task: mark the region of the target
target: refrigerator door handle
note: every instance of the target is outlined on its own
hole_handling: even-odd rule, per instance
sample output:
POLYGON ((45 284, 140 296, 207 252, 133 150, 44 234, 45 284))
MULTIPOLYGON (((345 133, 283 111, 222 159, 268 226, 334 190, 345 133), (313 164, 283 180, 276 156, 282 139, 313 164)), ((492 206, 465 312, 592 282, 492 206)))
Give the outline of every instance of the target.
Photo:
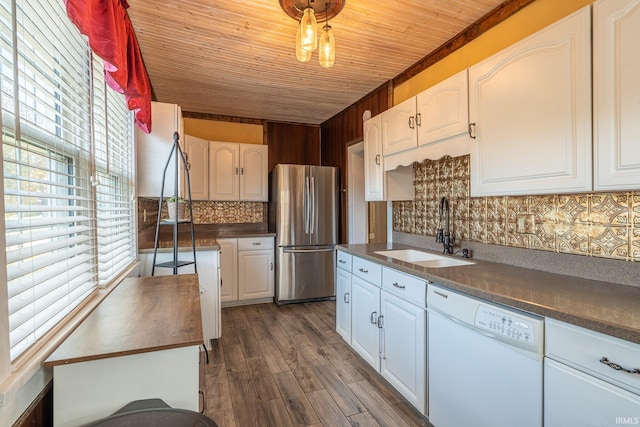
POLYGON ((286 248, 282 250, 285 253, 305 253, 326 252, 333 252, 335 248, 330 248, 310 249, 288 249, 286 248))
POLYGON ((311 206, 310 211, 310 219, 309 224, 310 222, 309 230, 310 228, 310 234, 313 234, 316 227, 315 224, 315 210, 316 208, 315 203, 316 205, 315 196, 315 180, 313 176, 310 179, 311 186, 310 189, 311 206))
POLYGON ((304 215, 304 232, 308 234, 309 232, 309 208, 310 202, 309 181, 309 177, 305 175, 305 182, 303 198, 303 202, 304 206, 303 205, 304 215))

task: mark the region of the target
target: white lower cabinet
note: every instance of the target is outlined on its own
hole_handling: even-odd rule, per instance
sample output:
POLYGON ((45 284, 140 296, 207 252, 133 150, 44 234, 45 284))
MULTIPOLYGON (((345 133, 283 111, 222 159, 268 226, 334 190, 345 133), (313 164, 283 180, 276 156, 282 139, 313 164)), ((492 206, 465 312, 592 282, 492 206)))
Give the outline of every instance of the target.
POLYGON ((351 286, 352 277, 350 272, 339 267, 336 271, 336 332, 347 342, 351 342, 351 298, 352 284, 351 286))
MULTIPOLYGON (((220 310, 220 297, 219 252, 215 250, 196 251, 196 258, 200 291, 200 300, 204 339, 207 346, 211 350, 211 339, 218 339, 221 335, 220 310)), ((141 262, 140 276, 151 276, 153 263, 153 253, 138 254, 141 262)), ((156 256, 156 264, 171 261, 173 257, 173 252, 158 252, 156 256)), ((172 268, 155 268, 154 276, 172 275, 172 268)), ((179 268, 179 274, 191 274, 195 272, 194 264, 179 268)), ((189 260, 192 256, 192 252, 180 252, 178 259, 189 260)))
MULTIPOLYGON (((426 329, 426 281, 391 269, 354 256, 352 273, 338 265, 336 273, 338 286, 336 316, 336 329, 360 356, 379 372, 387 380, 414 406, 423 414, 427 414, 426 329), (345 318, 350 318, 350 341, 344 336, 345 318), (341 296, 347 295, 339 290, 346 289, 350 280, 351 289, 346 304, 341 296)), ((338 251, 338 261, 340 262, 342 253, 338 251)))
POLYGON ((599 426, 636 425, 640 424, 640 375, 634 372, 640 359, 640 345, 551 319, 547 319, 545 337, 544 390, 544 426, 599 426))
POLYGON ((380 350, 380 333, 377 322, 380 308, 380 288, 358 277, 354 276, 352 279, 352 285, 351 314, 352 324, 351 345, 361 357, 377 370, 380 370, 379 348, 380 350))
POLYGON ((254 302, 268 301, 274 297, 274 237, 257 237, 253 238, 232 238, 216 239, 221 249, 221 301, 226 305, 232 305, 249 301, 254 302))
POLYGON ((426 364, 426 312, 424 307, 419 307, 383 290, 381 294, 381 324, 382 328, 381 351, 381 362, 380 373, 410 402, 422 413, 426 413, 426 364))
POLYGON ((274 253, 273 249, 264 250, 238 251, 238 300, 244 300, 262 298, 272 298, 274 295, 274 253))

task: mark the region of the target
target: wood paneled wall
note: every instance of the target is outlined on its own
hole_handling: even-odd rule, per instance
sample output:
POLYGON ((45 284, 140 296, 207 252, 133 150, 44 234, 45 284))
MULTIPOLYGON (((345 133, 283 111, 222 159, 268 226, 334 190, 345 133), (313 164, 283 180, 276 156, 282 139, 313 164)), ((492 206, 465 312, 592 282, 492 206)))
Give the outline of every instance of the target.
POLYGON ((338 167, 340 174, 340 209, 338 233, 340 243, 347 243, 347 199, 346 195, 347 183, 347 174, 346 153, 348 145, 363 139, 363 112, 370 109, 372 117, 384 111, 391 105, 390 100, 391 88, 390 84, 385 84, 372 92, 335 116, 320 125, 322 142, 321 149, 321 165, 338 167))
POLYGON ((268 146, 269 172, 279 163, 299 164, 320 165, 320 126, 273 122, 265 122, 264 126, 265 138, 265 142, 268 146))

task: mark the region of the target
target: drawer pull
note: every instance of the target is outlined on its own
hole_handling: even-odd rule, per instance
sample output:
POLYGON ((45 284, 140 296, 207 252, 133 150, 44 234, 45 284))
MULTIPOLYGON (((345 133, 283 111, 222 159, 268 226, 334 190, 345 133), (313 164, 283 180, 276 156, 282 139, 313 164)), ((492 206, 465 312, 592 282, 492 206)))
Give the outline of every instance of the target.
POLYGON ((366 274, 368 273, 368 270, 363 269, 365 268, 360 268, 359 271, 366 274))
POLYGON ((600 359, 600 363, 604 364, 615 370, 620 371, 626 372, 632 374, 639 374, 640 376, 640 370, 639 368, 629 369, 625 368, 618 364, 614 362, 609 361, 609 359, 605 356, 604 356, 600 359))
POLYGON ((370 323, 376 325, 377 325, 377 312, 375 311, 371 313, 370 318, 370 323))
POLYGON ((407 287, 404 285, 400 285, 396 282, 392 284, 394 285, 393 286, 399 289, 404 289, 407 287))
POLYGON ((346 261, 341 259, 337 262, 344 264, 346 264, 346 261))
POLYGON ((261 243, 259 242, 252 242, 252 245, 257 246, 261 245, 261 243))

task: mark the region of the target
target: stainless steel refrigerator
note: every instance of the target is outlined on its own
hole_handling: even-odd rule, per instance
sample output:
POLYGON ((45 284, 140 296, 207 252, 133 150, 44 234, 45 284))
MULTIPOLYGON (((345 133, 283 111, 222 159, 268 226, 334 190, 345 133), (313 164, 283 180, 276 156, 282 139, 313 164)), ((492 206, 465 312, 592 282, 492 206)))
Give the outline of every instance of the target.
POLYGON ((335 285, 334 281, 335 263, 334 249, 337 239, 337 200, 338 178, 337 169, 333 167, 281 164, 275 167, 270 174, 269 230, 276 233, 276 276, 275 299, 278 304, 335 297, 335 285))

